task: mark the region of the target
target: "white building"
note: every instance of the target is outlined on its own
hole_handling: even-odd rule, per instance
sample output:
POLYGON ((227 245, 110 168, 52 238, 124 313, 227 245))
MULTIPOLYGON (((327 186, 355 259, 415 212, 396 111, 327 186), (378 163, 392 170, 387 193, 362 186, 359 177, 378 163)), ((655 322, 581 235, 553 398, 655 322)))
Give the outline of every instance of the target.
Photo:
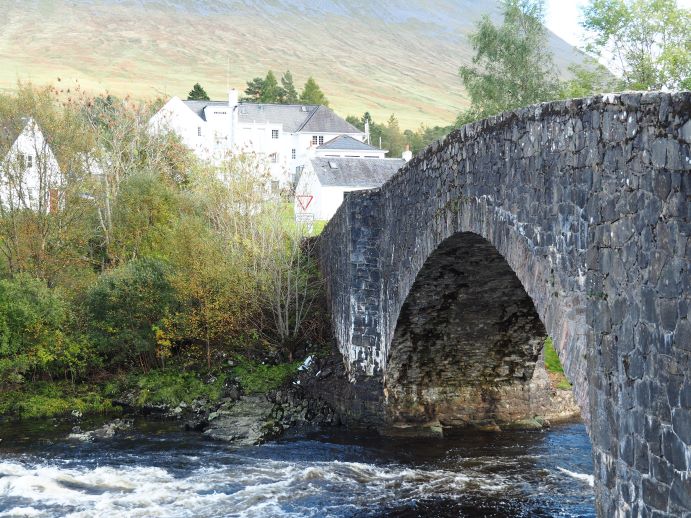
POLYGON ((335 213, 343 201, 345 192, 374 188, 381 186, 397 172, 407 162, 402 159, 370 158, 316 157, 308 160, 302 170, 297 183, 294 209, 296 215, 296 219, 304 221, 317 220, 329 220, 335 213))
POLYGON ((298 170, 315 151, 314 150, 338 137, 344 136, 360 142, 365 141, 365 134, 324 106, 239 103, 237 90, 230 90, 228 101, 184 101, 176 97, 167 102, 151 119, 150 126, 156 132, 171 130, 178 134, 184 143, 202 159, 218 163, 232 153, 253 152, 266 158, 270 165, 272 179, 285 186, 293 182, 298 170))
POLYGON ((17 136, 12 135, 9 128, 2 129, 11 145, 6 155, 0 163, 0 200, 3 210, 16 210, 27 209, 46 212, 56 210, 59 204, 59 190, 61 183, 61 175, 58 163, 52 150, 39 126, 33 119, 29 118, 17 136))
POLYGON ((376 158, 383 159, 388 151, 380 149, 360 140, 347 135, 341 135, 317 147, 314 154, 315 157, 330 157, 353 158, 376 158))

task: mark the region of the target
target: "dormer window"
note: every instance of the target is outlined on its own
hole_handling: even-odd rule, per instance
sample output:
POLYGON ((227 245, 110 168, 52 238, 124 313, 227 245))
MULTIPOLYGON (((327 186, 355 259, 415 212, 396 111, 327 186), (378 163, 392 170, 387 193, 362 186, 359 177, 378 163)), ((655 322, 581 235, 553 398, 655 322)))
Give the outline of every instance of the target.
POLYGON ((277 129, 273 129, 271 132, 272 139, 278 139, 279 137, 279 131, 277 129))

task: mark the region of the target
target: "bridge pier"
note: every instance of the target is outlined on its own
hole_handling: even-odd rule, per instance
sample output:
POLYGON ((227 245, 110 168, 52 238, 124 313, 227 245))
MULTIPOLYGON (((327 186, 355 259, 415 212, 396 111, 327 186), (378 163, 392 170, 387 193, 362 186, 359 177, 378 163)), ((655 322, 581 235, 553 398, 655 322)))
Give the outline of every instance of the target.
POLYGON ((484 394, 500 393, 515 398, 529 384, 539 351, 539 339, 549 333, 573 387, 593 444, 597 509, 600 516, 678 516, 691 511, 691 286, 689 271, 691 252, 691 92, 617 94, 533 106, 468 125, 422 152, 380 189, 350 193, 320 238, 320 264, 326 281, 336 338, 351 378, 382 392, 385 419, 467 421, 487 415, 501 416, 499 409, 478 400, 484 394))

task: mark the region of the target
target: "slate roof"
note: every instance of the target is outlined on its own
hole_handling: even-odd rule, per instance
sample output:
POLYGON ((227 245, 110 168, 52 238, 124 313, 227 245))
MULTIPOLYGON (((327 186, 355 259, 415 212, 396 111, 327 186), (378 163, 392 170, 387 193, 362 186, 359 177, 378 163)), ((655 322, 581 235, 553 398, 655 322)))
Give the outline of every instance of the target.
MULTIPOLYGON (((31 117, 23 117, 20 119, 9 121, 7 125, 0 127, 0 152, 7 152, 14 144, 19 137, 30 125, 35 123, 31 117)), ((39 133, 42 130, 36 125, 36 129, 39 133)))
MULTIPOLYGON (((292 133, 300 132, 355 133, 362 133, 361 131, 337 115, 329 107, 313 105, 289 105, 273 104, 239 103, 239 123, 269 123, 282 124, 284 131, 292 133)), ((205 121, 204 108, 208 106, 228 109, 228 101, 183 101, 187 107, 205 121)))
POLYGON ((369 151, 385 151, 376 147, 356 139, 348 135, 341 135, 317 147, 317 149, 324 150, 346 150, 369 151))
POLYGON ((402 159, 387 158, 383 159, 373 158, 310 158, 312 167, 322 186, 372 188, 381 186, 397 172, 406 162, 402 159))

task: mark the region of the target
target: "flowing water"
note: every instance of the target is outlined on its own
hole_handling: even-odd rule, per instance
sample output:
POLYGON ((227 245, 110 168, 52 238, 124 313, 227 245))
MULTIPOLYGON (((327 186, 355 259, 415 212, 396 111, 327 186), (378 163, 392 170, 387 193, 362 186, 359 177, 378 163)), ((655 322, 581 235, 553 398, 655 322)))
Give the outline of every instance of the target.
POLYGON ((474 433, 451 439, 391 439, 365 433, 338 431, 296 437, 255 447, 235 449, 192 432, 182 432, 170 423, 136 420, 132 429, 111 439, 89 442, 67 439, 71 424, 50 422, 0 425, 0 517, 243 517, 460 517, 571 517, 594 516, 590 443, 582 424, 559 425, 543 432, 474 433))

